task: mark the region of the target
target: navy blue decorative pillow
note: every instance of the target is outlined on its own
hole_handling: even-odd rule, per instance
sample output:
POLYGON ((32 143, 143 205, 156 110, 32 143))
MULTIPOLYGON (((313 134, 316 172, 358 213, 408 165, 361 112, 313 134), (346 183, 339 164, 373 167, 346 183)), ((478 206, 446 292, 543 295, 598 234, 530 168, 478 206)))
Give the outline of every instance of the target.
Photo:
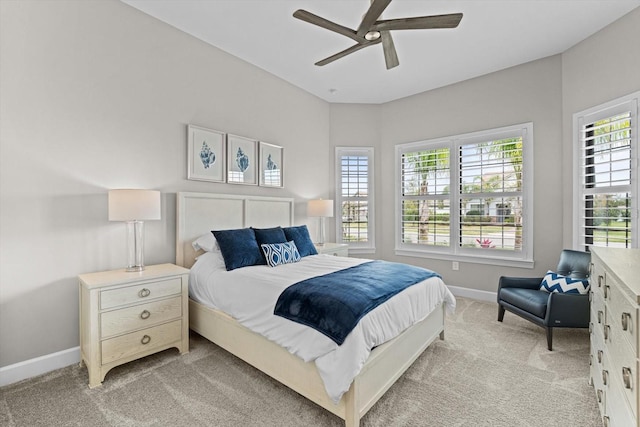
MULTIPOLYGON (((277 227, 261 229, 252 227, 253 232, 254 231, 257 243, 260 248, 263 244, 286 243, 287 241, 284 231, 281 227, 277 227)), ((262 264, 267 264, 267 260, 263 256, 263 260, 262 264)))
POLYGON ((590 286, 588 279, 576 279, 566 276, 561 275, 552 271, 548 271, 541 283, 540 290, 548 292, 579 294, 587 294, 590 286))
POLYGON ((244 229, 239 229, 212 231, 218 243, 224 259, 227 272, 238 268, 265 263, 262 257, 262 254, 257 242, 253 229, 246 228, 244 229))
POLYGON ((316 255, 317 251, 311 239, 306 224, 301 226, 291 227, 287 227, 283 228, 287 241, 294 241, 297 248, 302 258, 309 255, 316 255))
POLYGON ((294 241, 284 243, 264 244, 260 245, 266 259, 267 264, 272 267, 276 267, 276 266, 300 261, 301 257, 294 241))

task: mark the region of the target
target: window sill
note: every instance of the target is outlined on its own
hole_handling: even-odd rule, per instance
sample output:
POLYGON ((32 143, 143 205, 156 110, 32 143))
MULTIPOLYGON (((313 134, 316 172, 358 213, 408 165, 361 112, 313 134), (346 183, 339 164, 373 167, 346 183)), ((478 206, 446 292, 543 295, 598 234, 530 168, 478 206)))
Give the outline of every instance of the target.
POLYGON ((407 250, 408 249, 396 249, 395 254, 399 256, 403 256, 435 259, 448 261, 452 261, 500 266, 534 269, 534 260, 527 260, 508 258, 471 256, 467 255, 459 255, 431 252, 407 250))

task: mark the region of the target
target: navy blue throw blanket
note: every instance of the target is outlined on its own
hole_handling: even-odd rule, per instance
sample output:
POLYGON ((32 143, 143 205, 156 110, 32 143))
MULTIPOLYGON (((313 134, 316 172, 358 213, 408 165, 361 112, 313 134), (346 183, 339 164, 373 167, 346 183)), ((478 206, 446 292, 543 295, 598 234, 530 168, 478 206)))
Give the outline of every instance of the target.
POLYGON ((404 264, 377 260, 365 263, 324 275, 315 277, 293 284, 284 290, 277 301, 274 314, 311 327, 322 333, 341 345, 360 319, 373 309, 403 290, 430 277, 440 277, 440 275, 430 270, 404 264))

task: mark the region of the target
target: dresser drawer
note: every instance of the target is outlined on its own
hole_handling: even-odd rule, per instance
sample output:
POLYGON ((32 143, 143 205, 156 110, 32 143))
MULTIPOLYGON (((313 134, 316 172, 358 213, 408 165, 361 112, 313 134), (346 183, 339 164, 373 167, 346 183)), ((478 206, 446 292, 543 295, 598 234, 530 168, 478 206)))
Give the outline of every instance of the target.
POLYGON ((101 309, 107 309, 138 302, 142 302, 147 300, 181 293, 182 286, 182 280, 178 277, 167 279, 167 280, 143 282, 134 285, 111 290, 107 290, 100 292, 100 305, 101 309))
POLYGON ((621 394, 621 386, 618 382, 615 376, 607 392, 605 415, 609 417, 609 427, 632 427, 637 426, 637 421, 633 411, 627 400, 621 394))
POLYGON ((181 317, 182 313, 182 300, 181 296, 177 296, 170 298, 106 312, 101 313, 101 337, 104 338, 138 329, 144 328, 176 318, 181 317))
POLYGON ((619 332, 619 337, 628 342, 631 347, 634 354, 636 354, 638 346, 638 310, 637 305, 634 306, 630 300, 624 295, 618 285, 611 286, 616 282, 608 278, 607 282, 608 306, 609 311, 607 320, 613 330, 619 332))
POLYGON ((105 364, 130 356, 166 345, 181 339, 181 334, 182 320, 177 320, 172 322, 156 326, 102 341, 102 363, 105 364))

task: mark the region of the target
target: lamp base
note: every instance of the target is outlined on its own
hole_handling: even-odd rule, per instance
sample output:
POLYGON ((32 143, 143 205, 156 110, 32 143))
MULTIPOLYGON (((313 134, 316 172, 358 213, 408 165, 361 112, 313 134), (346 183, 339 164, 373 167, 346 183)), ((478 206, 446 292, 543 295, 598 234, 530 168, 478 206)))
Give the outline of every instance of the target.
POLYGON ((144 270, 146 268, 143 266, 130 266, 125 269, 126 272, 140 272, 144 270))
POLYGON ((133 221, 127 221, 127 246, 128 260, 126 270, 126 272, 139 272, 144 270, 144 221, 135 220, 133 221))

